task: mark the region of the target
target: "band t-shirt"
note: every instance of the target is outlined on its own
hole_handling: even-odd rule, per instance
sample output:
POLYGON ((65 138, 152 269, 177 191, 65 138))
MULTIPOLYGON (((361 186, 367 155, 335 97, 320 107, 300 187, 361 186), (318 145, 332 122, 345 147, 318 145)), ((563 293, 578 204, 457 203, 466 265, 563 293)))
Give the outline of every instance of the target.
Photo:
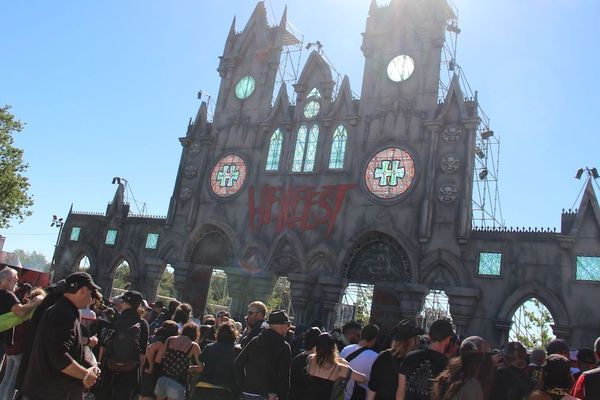
MULTIPOLYGON (((14 305, 19 303, 19 301, 15 294, 5 289, 0 289, 0 315, 4 314, 9 313, 14 305)), ((13 345, 13 334, 14 328, 12 328, 0 333, 0 343, 5 343, 8 345, 13 345)))
POLYGON ((429 400, 431 396, 433 381, 446 367, 448 362, 446 356, 439 352, 429 349, 422 349, 408 353, 401 363, 399 373, 406 377, 406 392, 405 400, 429 400))
POLYGON ((375 392, 375 400, 395 400, 398 384, 398 371, 403 358, 397 358, 393 356, 390 349, 386 349, 380 353, 372 366, 370 378, 368 386, 371 391, 375 392))

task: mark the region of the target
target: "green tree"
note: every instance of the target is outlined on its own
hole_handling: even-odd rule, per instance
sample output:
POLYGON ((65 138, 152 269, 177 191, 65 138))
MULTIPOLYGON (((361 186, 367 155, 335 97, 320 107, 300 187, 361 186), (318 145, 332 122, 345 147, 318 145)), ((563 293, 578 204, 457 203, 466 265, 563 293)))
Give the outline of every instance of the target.
POLYGON ((24 125, 9 112, 10 106, 6 105, 0 108, 0 194, 0 228, 6 228, 10 226, 10 220, 15 218, 22 222, 26 216, 32 215, 30 208, 33 204, 33 200, 27 193, 30 185, 27 177, 23 176, 27 169, 28 165, 23 162, 23 150, 17 148, 13 146, 13 133, 21 132, 24 125))
POLYGON ((113 280, 113 288, 122 289, 128 289, 131 285, 129 277, 130 273, 130 267, 127 262, 122 262, 117 268, 113 280))
POLYGON ((289 312, 291 300, 290 290, 290 283, 286 276, 282 276, 277 278, 271 295, 268 299, 266 305, 269 310, 283 309, 289 312))
POLYGON ((46 268, 49 264, 49 262, 44 255, 35 251, 30 252, 20 249, 18 249, 12 252, 19 257, 22 267, 28 269, 42 269, 46 268))
MULTIPOLYGON (((549 341, 553 339, 551 332, 550 325, 553 324, 553 319, 549 311, 540 300, 533 298, 522 305, 523 326, 519 329, 513 330, 515 339, 520 342, 528 349, 540 348, 545 348, 549 341)), ((513 318, 513 325, 516 323, 513 318)))
POLYGON ((172 267, 166 267, 164 272, 159 283, 158 290, 158 295, 161 296, 175 298, 176 294, 174 284, 174 272, 172 267))

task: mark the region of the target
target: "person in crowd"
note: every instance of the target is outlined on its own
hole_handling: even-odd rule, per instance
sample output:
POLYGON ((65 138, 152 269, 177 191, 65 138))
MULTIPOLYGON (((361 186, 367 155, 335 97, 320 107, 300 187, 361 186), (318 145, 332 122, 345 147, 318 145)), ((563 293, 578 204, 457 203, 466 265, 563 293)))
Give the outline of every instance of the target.
POLYGON ((178 326, 173 320, 166 320, 163 324, 155 333, 155 334, 147 348, 145 362, 142 371, 140 385, 139 396, 138 400, 153 400, 155 397, 154 392, 158 377, 158 368, 155 368, 155 363, 157 355, 164 346, 164 344, 169 337, 176 336, 178 335, 178 326))
MULTIPOLYGON (((25 342, 30 323, 29 321, 25 321, 15 327, 13 337, 14 339, 12 344, 7 346, 5 371, 4 376, 0 385, 0 399, 8 399, 12 400, 14 396, 17 376, 20 364, 22 359, 25 346, 25 342)), ((32 286, 28 283, 18 284, 18 287, 14 293, 22 304, 28 304, 32 291, 32 286)), ((44 294, 40 288, 33 292, 33 297, 44 294)))
POLYGON ((256 337, 261 332, 263 323, 264 323, 266 314, 266 305, 259 301, 255 301, 248 304, 246 319, 246 327, 244 331, 240 340, 240 344, 243 349, 254 337, 256 337))
POLYGON ((106 339, 100 351, 100 362, 105 366, 103 376, 104 392, 112 400, 130 400, 138 383, 139 370, 144 364, 149 335, 148 322, 142 318, 143 311, 140 306, 144 297, 138 291, 128 290, 122 297, 123 302, 121 314, 116 317, 112 324, 106 339))
POLYGON ((547 344, 546 349, 547 355, 555 354, 559 354, 565 357, 570 360, 570 349, 568 343, 563 339, 556 338, 552 340, 547 344))
POLYGON ((93 350, 98 343, 98 339, 96 331, 97 327, 96 321, 97 321, 96 313, 90 308, 79 309, 80 315, 80 321, 82 337, 82 342, 84 345, 84 355, 88 364, 93 365, 97 364, 97 357, 94 355, 93 350))
MULTIPOLYGON (((572 391, 574 397, 584 400, 600 399, 600 367, 598 368, 591 369, 582 373, 577 380, 572 391)), ((596 361, 600 360, 600 337, 598 337, 594 343, 594 353, 596 361)))
POLYGON ((525 368, 527 365, 527 355, 525 347, 520 342, 509 342, 505 347, 503 353, 504 366, 497 369, 494 379, 494 384, 491 397, 492 400, 520 400, 527 397, 531 393, 535 386, 536 382, 527 375, 525 368))
POLYGON ((149 326, 150 332, 153 334, 157 329, 161 327, 165 320, 172 320, 175 312, 177 308, 181 303, 177 300, 173 300, 168 303, 168 308, 162 311, 158 316, 149 326))
POLYGON ((360 384, 367 384, 367 378, 365 375, 353 370, 346 361, 338 357, 336 342, 334 338, 328 333, 323 333, 317 338, 316 345, 316 352, 307 357, 307 365, 308 381, 304 397, 305 400, 327 400, 337 395, 334 392, 334 385, 338 380, 343 384, 350 380, 352 380, 360 384))
POLYGON ((459 339, 458 335, 454 334, 451 338, 448 344, 444 353, 447 358, 450 359, 459 355, 460 346, 459 339))
POLYGON ((293 358, 291 362, 290 377, 290 383, 289 400, 303 400, 308 380, 306 365, 308 356, 315 353, 316 340, 322 332, 318 327, 312 327, 305 332, 303 336, 303 343, 300 354, 293 358))
POLYGON ((542 374, 542 384, 541 388, 534 391, 526 398, 529 400, 579 400, 569 393, 573 382, 572 376, 570 370, 570 360, 562 355, 555 353, 549 355, 546 359, 542 374))
POLYGON ((430 343, 428 347, 408 353, 404 358, 400 367, 399 372, 398 390, 400 393, 404 392, 406 400, 430 400, 433 380, 446 368, 448 360, 444 353, 451 339, 455 335, 451 323, 447 320, 440 319, 432 323, 430 327, 429 334, 430 343))
MULTIPOLYGON (((284 338, 290 325, 290 321, 284 310, 276 310, 270 313, 268 321, 268 329, 263 330, 246 343, 241 352, 234 362, 234 371, 237 383, 242 391, 240 399, 255 400, 259 398, 271 400, 287 400, 288 396, 291 359, 291 348, 284 338)), ((264 304, 259 302, 252 302, 248 308, 248 318, 255 324, 262 323, 262 318, 254 311, 263 310, 264 304)))
POLYGON ((350 321, 343 325, 341 331, 341 335, 337 341, 336 345, 337 345, 339 351, 343 350, 343 348, 351 344, 357 344, 360 340, 360 335, 362 327, 358 322, 354 321, 350 321))
POLYGON ((200 356, 200 362, 204 364, 204 368, 199 377, 199 381, 195 388, 194 399, 213 400, 233 400, 238 393, 235 382, 235 376, 233 372, 234 362, 240 350, 235 347, 238 334, 232 321, 224 321, 218 327, 216 333, 216 341, 207 345, 203 350, 200 356))
POLYGON ((436 379, 434 383, 432 395, 432 400, 481 400, 488 399, 491 393, 495 369, 491 356, 491 349, 489 344, 482 338, 478 336, 472 336, 464 339, 460 347, 460 356, 451 359, 447 367, 436 379))
POLYGON ((149 325, 150 322, 150 318, 151 320, 153 310, 148 303, 147 300, 144 299, 142 302, 141 306, 140 306, 143 312, 142 318, 146 320, 149 325))
POLYGON ((577 361, 579 372, 573 374, 573 379, 576 381, 583 372, 596 368, 596 361, 595 357, 594 350, 587 348, 583 348, 578 351, 577 356, 577 361))
POLYGON ((200 333, 199 344, 202 351, 209 344, 215 341, 216 337, 216 329, 214 329, 214 326, 206 325, 201 325, 200 328, 200 333))
POLYGON ((546 357, 546 353, 544 349, 540 348, 535 349, 531 352, 529 365, 525 369, 526 374, 533 380, 536 382, 536 387, 541 384, 542 373, 542 369, 545 362, 546 357))
POLYGON ((289 343, 291 348, 292 354, 292 358, 294 358, 302 352, 303 345, 304 341, 304 336, 308 329, 307 325, 298 325, 294 331, 294 336, 289 343))
POLYGON ((64 295, 50 308, 43 314, 37 326, 34 342, 31 355, 22 388, 23 398, 33 400, 49 400, 82 399, 84 390, 94 385, 100 373, 98 367, 85 364, 80 332, 79 309, 89 307, 99 295, 100 288, 93 281, 90 275, 84 272, 77 272, 68 276, 61 285, 64 290, 64 295))
MULTIPOLYGON (((417 326, 413 320, 405 319, 391 329, 389 333, 389 337, 391 341, 391 347, 381 352, 377 357, 372 366, 368 387, 367 396, 369 400, 393 400, 397 398, 399 378, 399 371, 403 358, 410 352, 418 348, 418 336, 424 334, 423 330, 417 326)), ((398 393, 398 397, 404 396, 404 392, 398 393)))
POLYGON ((163 301, 159 300, 158 300, 153 303, 149 305, 152 309, 152 310, 150 314, 148 322, 150 326, 158 317, 165 309, 165 305, 163 301))
MULTIPOLYGON (((43 300, 43 296, 36 296, 23 305, 14 293, 18 280, 18 275, 17 271, 9 267, 4 267, 0 272, 0 315, 11 312, 20 317, 24 317, 30 312, 43 300)), ((13 336, 14 328, 12 328, 0 333, 0 369, 2 369, 7 347, 13 344, 13 336)))
POLYGON ((180 335, 168 338, 157 354, 155 366, 160 364, 160 376, 157 381, 154 393, 155 393, 157 400, 185 400, 191 372, 200 371, 200 365, 199 358, 201 351, 199 346, 196 342, 199 337, 199 329, 198 325, 192 322, 188 322, 183 327, 180 335))
POLYGON ((177 308, 173 316, 173 320, 177 323, 179 327, 181 333, 183 326, 189 322, 192 315, 192 306, 187 303, 181 303, 177 308))
MULTIPOLYGON (((366 376, 368 382, 373 364, 378 355, 373 349, 377 341, 379 334, 379 326, 370 324, 362 328, 360 335, 360 341, 356 344, 351 344, 343 348, 340 353, 340 357, 346 360, 352 369, 366 376)), ((366 399, 367 388, 366 384, 360 385, 355 383, 352 379, 348 381, 345 392, 345 399, 364 400, 366 399)))
POLYGON ((224 322, 228 321, 230 318, 230 314, 228 311, 222 310, 216 313, 216 325, 219 326, 224 322))

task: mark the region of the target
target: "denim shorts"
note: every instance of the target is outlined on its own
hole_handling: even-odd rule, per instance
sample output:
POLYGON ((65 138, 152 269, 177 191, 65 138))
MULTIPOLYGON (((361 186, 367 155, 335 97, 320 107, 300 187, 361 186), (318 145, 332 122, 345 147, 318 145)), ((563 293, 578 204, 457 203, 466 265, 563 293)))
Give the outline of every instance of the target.
POLYGON ((186 396, 186 388, 181 384, 175 380, 168 377, 163 376, 158 379, 154 392, 157 397, 165 398, 166 397, 170 399, 177 400, 185 400, 186 396))

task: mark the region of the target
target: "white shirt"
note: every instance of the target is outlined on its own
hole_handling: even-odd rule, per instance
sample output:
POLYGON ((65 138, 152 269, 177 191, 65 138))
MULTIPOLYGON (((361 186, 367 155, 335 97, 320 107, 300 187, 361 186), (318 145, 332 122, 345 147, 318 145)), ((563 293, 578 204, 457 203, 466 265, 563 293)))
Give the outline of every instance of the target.
MULTIPOLYGON (((378 355, 375 351, 370 349, 364 351, 348 363, 354 371, 359 372, 367 376, 367 383, 370 378, 371 369, 374 362, 378 355)), ((358 344, 350 344, 352 345, 345 346, 340 353, 340 357, 345 358, 361 348, 358 344)), ((345 396, 345 400, 349 400, 352 397, 355 381, 350 379, 346 387, 345 396)), ((368 388, 367 384, 358 384, 366 389, 368 388)))

